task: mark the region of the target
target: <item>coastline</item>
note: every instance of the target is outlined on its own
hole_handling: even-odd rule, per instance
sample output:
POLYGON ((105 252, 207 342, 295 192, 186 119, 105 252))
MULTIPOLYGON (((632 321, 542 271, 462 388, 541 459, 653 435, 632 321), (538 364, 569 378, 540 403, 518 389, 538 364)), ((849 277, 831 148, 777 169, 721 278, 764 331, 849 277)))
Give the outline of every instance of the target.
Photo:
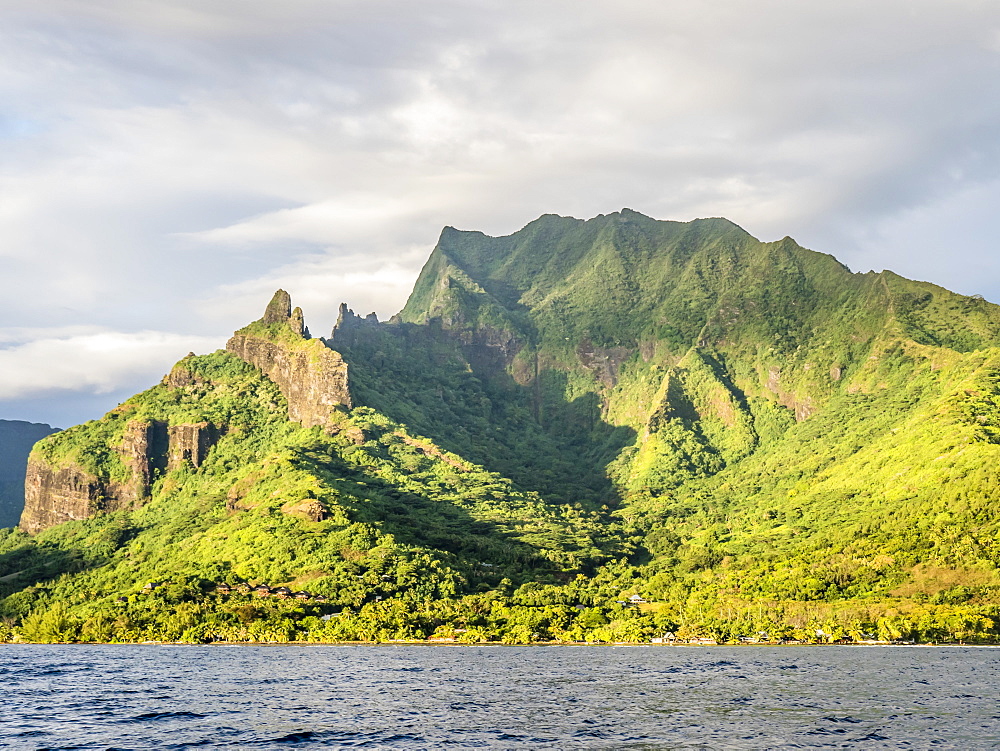
POLYGON ((962 642, 906 643, 875 642, 867 643, 799 643, 795 644, 769 643, 742 644, 734 643, 699 644, 695 643, 657 644, 646 642, 536 642, 512 644, 499 642, 430 642, 419 640, 391 640, 386 641, 297 641, 275 642, 247 642, 223 641, 199 643, 175 641, 115 642, 0 642, 0 648, 20 646, 70 646, 77 647, 100 646, 153 647, 167 646, 188 647, 391 647, 414 646, 430 648, 456 648, 479 647, 502 648, 539 648, 554 647, 577 648, 692 648, 701 649, 724 648, 755 649, 768 648, 794 649, 799 648, 896 648, 1000 648, 1000 643, 968 643, 962 642))

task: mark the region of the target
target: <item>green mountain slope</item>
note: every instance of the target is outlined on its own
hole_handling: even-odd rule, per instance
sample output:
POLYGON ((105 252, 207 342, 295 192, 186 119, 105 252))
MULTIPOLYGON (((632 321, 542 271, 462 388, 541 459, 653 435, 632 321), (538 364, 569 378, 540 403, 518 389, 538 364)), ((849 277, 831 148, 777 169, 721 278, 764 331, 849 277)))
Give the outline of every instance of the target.
MULTIPOLYGON (((889 273, 853 274, 831 257, 803 249, 790 240, 762 244, 728 221, 715 219, 687 223, 659 222, 629 211, 584 221, 546 215, 510 237, 498 238, 446 229, 399 318, 452 341, 478 379, 504 380, 522 387, 520 396, 557 441, 570 434, 597 459, 610 433, 617 436, 624 450, 602 468, 615 480, 612 500, 662 494, 693 478, 711 476, 764 448, 774 451, 792 426, 819 416, 836 423, 864 405, 899 401, 900 390, 908 390, 912 406, 948 392, 951 367, 961 368, 967 354, 999 345, 1000 307, 889 273), (583 403, 596 408, 586 419, 570 419, 571 407, 583 403), (486 348, 494 354, 493 364, 475 350, 486 348)), ((378 336, 370 325, 361 339, 334 334, 334 345, 354 354, 356 369, 368 362, 362 347, 378 336)), ((390 348, 379 345, 384 360, 390 348)))
MULTIPOLYGON (((621 547, 595 515, 573 507, 548 504, 536 494, 515 489, 508 480, 447 452, 367 407, 334 409, 325 425, 306 428, 288 419, 289 401, 277 384, 248 363, 227 352, 184 358, 160 384, 128 401, 102 419, 77 426, 38 446, 31 458, 36 471, 57 479, 69 470, 119 494, 100 496, 89 518, 56 524, 31 537, 16 529, 0 533, 0 589, 4 616, 23 623, 27 638, 132 639, 290 639, 309 629, 332 638, 373 638, 383 618, 401 618, 422 604, 501 588, 507 591, 526 581, 561 582, 591 571, 621 547), (249 581, 309 591, 300 600, 212 594, 218 586, 249 581), (214 440, 205 454, 178 455, 173 439, 191 426, 213 426, 214 440), (159 446, 151 439, 138 460, 130 436, 159 427, 172 443, 159 446), (356 626, 343 616, 331 624, 318 616, 360 610, 366 614, 356 626), (148 487, 135 490, 142 474, 148 487)), ((313 343, 291 327, 265 319, 237 333, 280 347, 283 359, 313 343)), ((43 517, 29 506, 24 518, 43 517)))
POLYGON ((853 274, 833 257, 803 249, 790 239, 764 244, 724 219, 663 223, 627 210, 586 221, 546 215, 506 238, 445 229, 401 314, 386 323, 357 317, 345 306, 329 340, 310 338, 300 311, 279 291, 261 320, 236 333, 224 353, 184 359, 162 382, 101 419, 50 437, 33 452, 22 529, 0 533, 0 608, 10 636, 43 640, 272 639, 642 640, 669 630, 683 638, 996 640, 1000 621, 996 504, 1000 434, 1000 307, 889 273, 853 274), (298 599, 228 591, 246 581, 306 590, 298 599), (631 594, 652 602, 622 605, 631 594))

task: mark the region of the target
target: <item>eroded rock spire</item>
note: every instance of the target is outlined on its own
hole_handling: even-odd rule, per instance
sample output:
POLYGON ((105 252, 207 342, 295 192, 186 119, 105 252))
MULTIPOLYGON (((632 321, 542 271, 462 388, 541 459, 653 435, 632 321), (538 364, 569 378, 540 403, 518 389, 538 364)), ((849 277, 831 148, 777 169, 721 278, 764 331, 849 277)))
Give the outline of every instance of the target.
POLYGON ((291 298, 288 292, 282 289, 278 289, 267 306, 263 318, 260 320, 265 324, 271 324, 287 322, 292 317, 291 298))

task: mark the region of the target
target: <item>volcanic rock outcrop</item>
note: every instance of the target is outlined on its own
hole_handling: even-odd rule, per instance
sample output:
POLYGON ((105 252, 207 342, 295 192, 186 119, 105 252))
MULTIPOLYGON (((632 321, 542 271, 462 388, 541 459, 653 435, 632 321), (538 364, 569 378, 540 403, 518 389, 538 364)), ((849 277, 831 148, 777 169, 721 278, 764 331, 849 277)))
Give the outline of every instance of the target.
POLYGON ((101 510, 107 509, 107 486, 95 476, 74 465, 56 468, 37 460, 29 460, 25 482, 25 505, 19 525, 25 531, 32 534, 52 526, 68 521, 86 518, 101 510))
POLYGON ((218 431, 208 421, 199 423, 171 425, 167 426, 168 436, 167 472, 187 466, 197 469, 204 461, 208 451, 218 438, 218 431))
POLYGON ((283 290, 278 290, 269 304, 262 319, 236 332, 227 344, 226 350, 260 370, 276 384, 287 400, 289 419, 301 423, 304 427, 329 426, 332 412, 339 407, 351 408, 352 402, 348 387, 348 367, 339 353, 329 348, 322 339, 311 339, 304 325, 301 308, 292 310, 290 296, 283 290))
POLYGON ((110 512, 135 508, 148 498, 153 481, 163 472, 178 469, 184 466, 199 467, 218 438, 219 430, 208 422, 170 425, 164 422, 131 419, 126 425, 121 440, 114 449, 123 466, 124 478, 111 477, 106 473, 91 471, 72 460, 52 461, 34 452, 29 458, 25 481, 25 502, 19 525, 24 530, 32 534, 62 522, 86 518, 101 512, 110 512))

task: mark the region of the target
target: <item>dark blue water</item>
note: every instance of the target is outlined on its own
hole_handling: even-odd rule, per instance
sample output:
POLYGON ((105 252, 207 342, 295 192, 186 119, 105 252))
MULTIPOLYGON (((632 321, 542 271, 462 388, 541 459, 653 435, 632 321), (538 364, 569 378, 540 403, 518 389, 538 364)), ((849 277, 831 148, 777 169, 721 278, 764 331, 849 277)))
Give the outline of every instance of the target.
POLYGON ((36 646, 0 645, 0 745, 13 749, 364 748, 754 749, 769 748, 937 748, 970 749, 1000 747, 1000 650, 981 648, 863 648, 482 647, 358 646, 328 647, 36 646))

